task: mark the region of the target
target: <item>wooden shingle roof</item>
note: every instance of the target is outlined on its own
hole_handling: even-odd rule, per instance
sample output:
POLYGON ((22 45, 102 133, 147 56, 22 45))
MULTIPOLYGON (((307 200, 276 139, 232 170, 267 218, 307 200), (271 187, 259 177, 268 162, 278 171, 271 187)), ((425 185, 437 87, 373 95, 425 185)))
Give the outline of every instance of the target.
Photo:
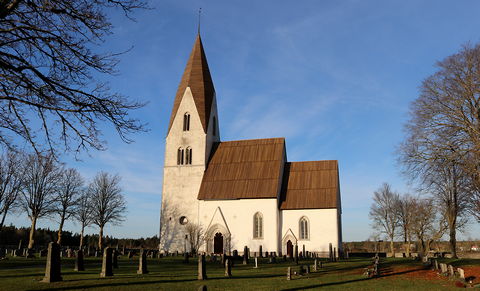
POLYGON ((187 87, 190 87, 193 97, 204 131, 207 132, 208 124, 210 117, 211 109, 213 101, 215 95, 215 91, 212 79, 210 73, 206 57, 201 39, 199 34, 196 39, 184 72, 175 97, 173 108, 168 129, 168 133, 170 130, 176 115, 184 93, 187 87))
POLYGON ((197 199, 205 200, 226 199, 265 198, 277 198, 281 186, 279 182, 282 176, 281 170, 284 163, 285 147, 285 142, 284 138, 273 138, 269 139, 264 139, 233 141, 217 143, 213 151, 202 181, 197 199))
POLYGON ((308 209, 331 208, 340 208, 338 163, 335 159, 330 161, 289 162, 285 164, 280 205, 280 209, 284 210, 293 209, 308 209))

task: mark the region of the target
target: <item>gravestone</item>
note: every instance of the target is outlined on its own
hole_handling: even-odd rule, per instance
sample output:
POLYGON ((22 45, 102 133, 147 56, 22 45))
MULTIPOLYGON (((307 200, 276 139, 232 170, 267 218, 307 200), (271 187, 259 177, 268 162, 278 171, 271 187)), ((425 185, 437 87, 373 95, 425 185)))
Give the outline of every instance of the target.
POLYGON ((287 256, 285 255, 283 255, 283 261, 286 262, 287 260, 287 256))
POLYGON ((314 259, 313 269, 315 272, 319 269, 317 269, 318 265, 318 260, 316 259, 314 259))
POLYGON ((268 257, 268 251, 265 251, 265 253, 264 257, 268 257))
POLYGON ((243 264, 246 265, 248 264, 248 247, 246 246, 244 247, 243 260, 243 264))
POLYGON ((273 256, 269 258, 269 263, 276 263, 276 257, 273 256))
POLYGON ((72 258, 73 257, 73 253, 72 249, 68 248, 67 251, 67 256, 68 258, 72 258))
POLYGON ((337 256, 336 247, 334 247, 333 250, 333 261, 337 261, 337 256))
POLYGON ((323 268, 323 263, 324 262, 320 261, 320 268, 323 268))
POLYGON ((20 240, 18 246, 18 250, 21 250, 22 246, 22 240, 20 240))
POLYGON ((232 277, 231 270, 232 264, 230 259, 226 259, 225 264, 225 276, 228 277, 232 277))
POLYGON ((287 270, 287 280, 291 280, 291 267, 288 267, 287 270))
POLYGON ((13 257, 17 257, 17 249, 13 249, 15 250, 12 250, 12 255, 13 257))
POLYGON ((295 250, 294 254, 295 258, 295 262, 298 266, 298 245, 295 245, 295 250))
POLYGON ((100 274, 100 277, 106 277, 113 276, 112 259, 112 248, 108 247, 107 246, 104 250, 102 265, 102 270, 100 274))
POLYGON ((258 259, 259 258, 255 257, 255 267, 253 268, 258 268, 258 259))
POLYGON ((83 252, 81 249, 77 251, 75 251, 75 264, 74 271, 84 271, 84 263, 83 252))
POLYGON ((189 262, 189 256, 188 252, 185 252, 184 254, 183 263, 184 263, 188 264, 189 262))
POLYGON ((435 270, 438 270, 439 268, 438 261, 436 260, 434 260, 434 266, 435 270))
POLYGON ((444 263, 440 263, 440 269, 442 274, 448 273, 447 272, 447 265, 444 263))
POLYGON ((128 253, 128 257, 129 259, 133 258, 133 252, 129 251, 128 253))
POLYGON ((95 257, 99 257, 99 252, 96 248, 94 255, 95 257))
POLYGON ((119 251, 116 249, 114 249, 112 253, 112 266, 114 269, 118 269, 119 268, 118 263, 118 259, 119 251))
POLYGON ((201 285, 200 287, 199 285, 198 291, 207 291, 207 286, 205 285, 201 285))
POLYGON ((459 278, 464 279, 465 279, 465 277, 464 270, 460 268, 457 268, 457 271, 459 275, 459 278))
POLYGON ((27 257, 28 253, 28 249, 26 248, 23 249, 23 254, 22 255, 23 257, 27 257))
POLYGON ((221 262, 223 266, 226 264, 227 257, 225 253, 222 253, 221 256, 221 262))
POLYGON ((139 259, 139 267, 137 271, 137 274, 148 274, 147 265, 147 251, 146 251, 143 249, 140 250, 139 259))
POLYGON ((333 256, 333 252, 332 245, 333 244, 329 243, 329 260, 332 261, 333 256))
POLYGON ((453 276, 455 275, 453 266, 452 265, 448 265, 448 270, 449 276, 453 276))
POLYGON ((238 256, 238 251, 237 250, 233 250, 233 256, 235 260, 238 256))
POLYGON ((207 278, 206 270, 205 255, 203 254, 198 257, 198 275, 197 279, 200 280, 206 280, 207 278))
POLYGON ((263 250, 262 249, 262 245, 260 245, 259 248, 259 253, 260 257, 264 257, 262 255, 263 250))
POLYGON ((53 282, 62 281, 61 272, 60 246, 56 243, 54 242, 50 242, 48 246, 48 253, 46 263, 46 267, 45 276, 42 281, 42 282, 49 283, 53 282))
POLYGON ((305 272, 306 274, 310 274, 310 267, 311 266, 307 265, 305 267, 305 272))
POLYGON ((26 254, 26 258, 35 258, 34 250, 32 249, 27 249, 26 254))
POLYGON ((302 256, 306 256, 305 253, 306 255, 305 245, 303 245, 302 248, 302 256))

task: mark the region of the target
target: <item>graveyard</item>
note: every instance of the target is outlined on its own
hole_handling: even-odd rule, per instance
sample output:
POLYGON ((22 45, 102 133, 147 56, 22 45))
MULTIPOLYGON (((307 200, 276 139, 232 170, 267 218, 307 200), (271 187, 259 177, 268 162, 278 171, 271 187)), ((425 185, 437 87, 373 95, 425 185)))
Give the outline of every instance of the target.
POLYGON ((205 286, 208 290, 300 290, 317 289, 340 290, 350 289, 357 290, 391 290, 393 285, 396 289, 407 290, 451 290, 467 286, 479 288, 480 268, 478 267, 480 260, 455 259, 437 258, 423 262, 409 258, 355 258, 332 260, 321 258, 298 258, 298 262, 286 257, 252 257, 246 258, 225 256, 222 263, 222 256, 188 256, 173 254, 166 256, 154 256, 155 253, 140 250, 132 251, 124 256, 117 249, 106 248, 103 257, 84 256, 83 268, 79 268, 76 255, 59 257, 57 261, 49 256, 45 257, 26 258, 21 256, 14 257, 10 255, 0 261, 1 290, 82 290, 86 289, 103 290, 199 290, 205 286))

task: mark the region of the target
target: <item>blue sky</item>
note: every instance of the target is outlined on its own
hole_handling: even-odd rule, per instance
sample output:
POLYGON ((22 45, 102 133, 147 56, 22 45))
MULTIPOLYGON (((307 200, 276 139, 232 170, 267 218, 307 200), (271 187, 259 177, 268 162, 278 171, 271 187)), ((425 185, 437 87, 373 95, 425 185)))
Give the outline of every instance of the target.
MULTIPOLYGON (((106 51, 123 51, 133 47, 131 51, 120 57, 119 75, 108 78, 114 90, 142 101, 149 101, 148 105, 133 114, 148 124, 150 132, 134 135, 135 144, 123 144, 111 127, 105 126, 104 136, 108 143, 108 151, 83 154, 81 163, 66 156, 66 164, 78 168, 87 179, 102 170, 120 174, 128 205, 127 219, 122 226, 108 226, 105 234, 120 237, 152 236, 158 233, 161 195, 164 142, 174 96, 196 35, 198 7, 202 7, 201 34, 217 94, 221 140, 279 137, 286 137, 288 160, 293 161, 339 159, 343 209, 343 236, 345 241, 364 240, 372 234, 368 213, 373 192, 384 182, 389 182, 397 191, 414 193, 400 173, 395 160, 395 149, 403 137, 402 127, 408 117, 409 103, 417 97, 422 80, 435 72, 435 62, 458 51, 462 44, 479 42, 480 2, 475 0, 451 1, 428 0, 374 1, 347 0, 301 1, 220 1, 167 0, 150 1, 153 10, 139 11, 134 15, 138 22, 127 21, 119 11, 110 13, 115 29, 101 48, 106 51)), ((464 237, 480 238, 478 224, 472 223, 464 237)), ((21 215, 7 217, 7 223, 28 225, 26 218, 21 215)), ((46 220, 39 220, 38 226, 56 228, 56 223, 46 220)), ((78 226, 68 222, 67 230, 78 231, 78 226)))

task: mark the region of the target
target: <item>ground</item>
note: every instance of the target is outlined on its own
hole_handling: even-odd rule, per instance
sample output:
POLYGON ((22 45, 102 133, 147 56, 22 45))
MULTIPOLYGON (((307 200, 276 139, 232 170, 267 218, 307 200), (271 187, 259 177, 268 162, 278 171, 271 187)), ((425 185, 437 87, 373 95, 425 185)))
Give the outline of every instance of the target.
MULTIPOLYGON (((433 271, 424 267, 421 263, 408 259, 381 259, 382 275, 378 278, 367 278, 363 275, 364 269, 371 264, 371 259, 362 259, 358 258, 332 263, 324 262, 323 268, 304 276, 294 276, 291 281, 286 281, 286 271, 288 266, 292 266, 292 271, 299 268, 291 262, 281 262, 274 264, 268 264, 266 259, 260 260, 258 269, 253 268, 252 264, 244 266, 237 260, 232 270, 233 278, 225 278, 223 269, 219 262, 207 262, 208 281, 197 281, 197 261, 191 257, 189 264, 184 264, 181 257, 171 257, 159 259, 148 259, 149 275, 137 275, 138 256, 131 260, 122 257, 119 261, 119 269, 114 269, 114 277, 108 278, 98 278, 101 270, 101 258, 86 258, 85 272, 73 272, 74 259, 62 258, 62 272, 63 282, 52 283, 48 284, 40 282, 44 275, 45 259, 10 258, 6 260, 0 261, 0 290, 94 290, 180 290, 196 290, 201 285, 206 285, 209 290, 312 290, 316 289, 343 290, 347 289, 356 290, 456 290, 457 281, 438 275, 433 271)), ((446 260, 442 262, 452 263, 456 268, 462 266, 466 271, 466 276, 476 276, 476 282, 480 283, 480 260, 446 260)), ((300 261, 300 264, 312 264, 314 261, 300 261)))

